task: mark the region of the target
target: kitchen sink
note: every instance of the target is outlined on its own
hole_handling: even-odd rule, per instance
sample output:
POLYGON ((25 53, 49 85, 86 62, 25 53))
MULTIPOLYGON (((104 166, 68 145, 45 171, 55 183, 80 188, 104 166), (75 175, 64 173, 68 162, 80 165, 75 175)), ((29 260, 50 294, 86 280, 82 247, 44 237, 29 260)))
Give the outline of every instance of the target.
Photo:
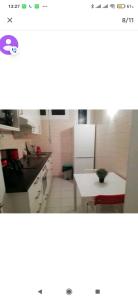
POLYGON ((23 166, 23 169, 26 169, 24 170, 29 169, 36 169, 36 167, 28 166, 23 166))
POLYGON ((45 158, 49 157, 49 152, 43 152, 39 155, 34 154, 36 153, 28 155, 26 158, 22 158, 21 160, 22 166, 23 164, 23 169, 35 169, 39 167, 43 161, 43 158, 45 158))
POLYGON ((43 152, 38 155, 34 153, 35 154, 31 154, 27 156, 31 158, 33 157, 37 158, 42 157, 48 157, 49 156, 49 152, 43 152))
POLYGON ((48 157, 50 155, 48 154, 41 154, 38 156, 35 157, 48 157))

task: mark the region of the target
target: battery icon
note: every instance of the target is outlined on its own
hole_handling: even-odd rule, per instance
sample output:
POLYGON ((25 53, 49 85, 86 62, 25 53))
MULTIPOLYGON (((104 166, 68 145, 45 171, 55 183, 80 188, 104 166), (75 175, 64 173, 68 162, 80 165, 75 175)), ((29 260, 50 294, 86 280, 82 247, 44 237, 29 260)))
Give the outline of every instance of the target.
POLYGON ((117 4, 117 8, 119 9, 123 9, 127 6, 124 4, 117 4))

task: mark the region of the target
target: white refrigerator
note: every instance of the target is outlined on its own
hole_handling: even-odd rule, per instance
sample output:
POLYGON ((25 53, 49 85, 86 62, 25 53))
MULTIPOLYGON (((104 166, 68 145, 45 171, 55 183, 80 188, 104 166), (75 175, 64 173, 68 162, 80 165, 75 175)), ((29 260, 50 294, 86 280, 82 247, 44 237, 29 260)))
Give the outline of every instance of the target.
POLYGON ((94 168, 95 152, 95 125, 85 124, 83 125, 82 124, 74 126, 74 173, 83 173, 88 172, 88 169, 92 169, 94 168))

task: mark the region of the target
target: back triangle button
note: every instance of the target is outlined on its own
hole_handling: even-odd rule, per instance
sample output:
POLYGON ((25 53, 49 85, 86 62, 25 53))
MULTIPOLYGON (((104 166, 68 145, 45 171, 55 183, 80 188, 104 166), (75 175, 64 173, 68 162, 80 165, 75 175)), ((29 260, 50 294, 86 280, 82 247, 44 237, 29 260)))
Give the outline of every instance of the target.
POLYGON ((44 292, 41 290, 39 290, 38 293, 41 294, 44 292))

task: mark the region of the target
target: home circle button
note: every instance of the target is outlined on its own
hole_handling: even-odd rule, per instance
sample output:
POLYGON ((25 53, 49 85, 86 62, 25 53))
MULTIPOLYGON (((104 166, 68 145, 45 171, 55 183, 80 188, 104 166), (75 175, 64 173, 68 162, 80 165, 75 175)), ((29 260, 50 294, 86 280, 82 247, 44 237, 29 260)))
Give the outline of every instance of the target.
POLYGON ((72 293, 72 289, 68 288, 66 291, 67 296, 68 295, 71 295, 72 293))

